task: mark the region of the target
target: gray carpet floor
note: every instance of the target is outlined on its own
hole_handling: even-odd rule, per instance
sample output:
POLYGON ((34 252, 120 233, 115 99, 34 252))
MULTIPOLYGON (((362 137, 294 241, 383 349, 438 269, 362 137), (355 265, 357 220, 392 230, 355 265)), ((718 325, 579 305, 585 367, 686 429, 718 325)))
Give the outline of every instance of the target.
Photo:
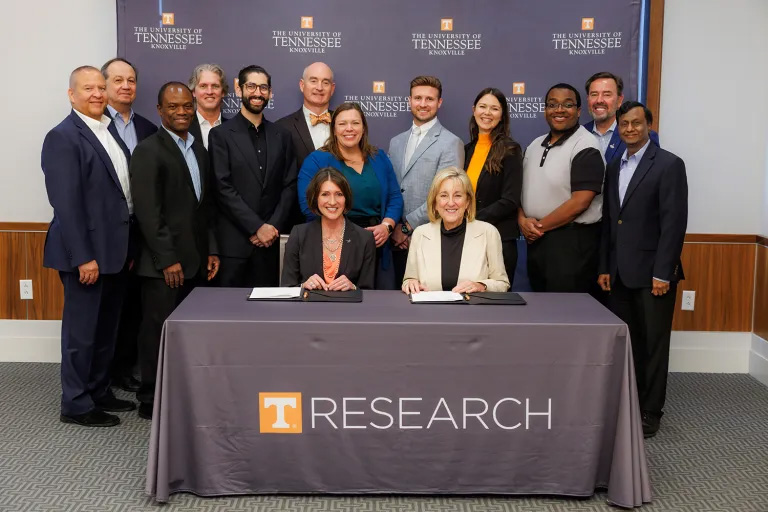
MULTIPOLYGON (((334 512, 387 511, 419 512, 582 511, 619 510, 606 504, 606 494, 599 493, 588 499, 531 497, 275 496, 258 496, 223 498, 202 498, 188 494, 172 495, 169 505, 156 505, 144 492, 146 462, 150 424, 133 413, 121 413, 122 425, 108 429, 91 429, 62 424, 58 421, 59 365, 30 363, 0 363, 0 511, 92 511, 96 512, 161 511, 327 511, 334 512)), ((655 499, 640 510, 694 512, 768 512, 768 388, 746 375, 698 374, 671 374, 667 406, 660 433, 645 443, 655 499)))

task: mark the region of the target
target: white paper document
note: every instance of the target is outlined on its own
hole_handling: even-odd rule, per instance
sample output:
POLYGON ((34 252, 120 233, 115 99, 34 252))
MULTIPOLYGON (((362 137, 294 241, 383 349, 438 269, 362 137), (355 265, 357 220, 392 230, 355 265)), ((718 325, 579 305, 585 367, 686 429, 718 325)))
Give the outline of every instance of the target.
POLYGON ((287 299, 300 297, 301 287, 257 287, 252 290, 249 299, 287 299))
POLYGON ((463 295, 455 292, 447 291, 424 291, 410 295, 411 302, 416 303, 441 302, 461 302, 464 300, 463 295))

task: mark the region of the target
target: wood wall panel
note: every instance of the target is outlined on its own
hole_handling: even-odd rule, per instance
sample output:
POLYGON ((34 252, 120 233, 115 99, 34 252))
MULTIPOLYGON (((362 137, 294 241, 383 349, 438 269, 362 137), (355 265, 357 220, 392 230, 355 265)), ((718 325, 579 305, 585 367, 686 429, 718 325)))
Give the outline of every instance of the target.
POLYGON ((56 320, 61 319, 63 307, 63 287, 57 271, 43 267, 43 253, 46 233, 32 232, 27 234, 26 239, 28 279, 33 279, 33 300, 29 301, 28 320, 56 320))
POLYGON ((26 234, 22 232, 0 232, 0 272, 0 319, 27 319, 27 301, 20 300, 19 280, 24 279, 26 275, 25 248, 25 240, 26 234))
POLYGON ((757 248, 757 259, 756 266, 754 320, 753 329, 754 333, 768 341, 768 247, 760 245, 757 248))
POLYGON ((679 284, 673 330, 692 331, 752 331, 752 322, 755 262, 756 244, 730 244, 722 243, 712 244, 688 243, 683 246, 682 261, 686 279, 679 284), (684 311, 680 310, 682 290, 696 291, 694 311, 684 311))
POLYGON ((649 23, 649 36, 646 97, 647 95, 646 104, 653 114, 654 124, 654 129, 658 131, 660 116, 660 102, 662 59, 664 16, 664 0, 651 0, 650 4, 649 23))

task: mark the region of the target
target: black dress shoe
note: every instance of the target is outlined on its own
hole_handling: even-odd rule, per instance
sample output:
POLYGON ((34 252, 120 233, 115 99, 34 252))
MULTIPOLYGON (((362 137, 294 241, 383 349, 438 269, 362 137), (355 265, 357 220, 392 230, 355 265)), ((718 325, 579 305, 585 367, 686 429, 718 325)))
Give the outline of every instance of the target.
POLYGON ((139 417, 144 418, 142 419, 152 420, 153 416, 153 412, 154 404, 150 403, 140 403, 138 409, 138 413, 139 417))
POLYGON ((95 402, 96 407, 102 411, 115 412, 127 412, 136 409, 135 403, 131 401, 118 399, 114 396, 109 396, 95 402))
POLYGON ((644 438, 650 438, 656 435, 660 427, 660 416, 652 413, 646 412, 642 412, 642 425, 644 438))
POLYGON ((138 391, 141 385, 141 384, 137 379, 130 375, 125 376, 113 379, 112 386, 128 392, 134 393, 138 391))
POLYGON ((120 423, 120 419, 114 415, 108 414, 98 409, 95 409, 86 413, 78 415, 68 415, 60 414, 60 421, 63 423, 68 423, 91 427, 110 427, 118 425, 120 423))

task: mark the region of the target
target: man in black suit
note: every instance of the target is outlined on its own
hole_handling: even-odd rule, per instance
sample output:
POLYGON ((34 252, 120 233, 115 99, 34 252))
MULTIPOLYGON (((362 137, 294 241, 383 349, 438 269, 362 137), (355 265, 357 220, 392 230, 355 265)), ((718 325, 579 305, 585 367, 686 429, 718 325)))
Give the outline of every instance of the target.
POLYGON ((684 278, 680 257, 687 225, 688 195, 685 165, 680 158, 651 142, 649 134, 653 115, 642 103, 626 101, 618 110, 616 116, 620 135, 627 148, 622 157, 614 159, 607 168, 604 190, 599 284, 604 291, 610 291, 609 308, 629 325, 644 435, 651 438, 658 431, 665 401, 671 331, 678 281, 684 278))
POLYGON ((222 115, 221 110, 222 101, 228 92, 228 85, 224 71, 218 64, 204 63, 195 67, 189 80, 188 87, 192 90, 196 103, 196 111, 191 121, 189 131, 207 150, 209 145, 209 134, 212 128, 220 125, 228 119, 222 115))
POLYGON ((152 414, 161 332, 164 321, 195 286, 204 284, 215 276, 219 267, 214 230, 214 200, 211 174, 206 153, 201 143, 187 131, 194 115, 194 101, 191 91, 181 82, 169 82, 161 87, 158 96, 158 109, 162 122, 162 129, 139 144, 134 153, 130 165, 132 189, 135 193, 135 213, 142 238, 141 248, 136 264, 136 272, 142 279, 142 319, 139 335, 139 362, 141 370, 141 387, 136 395, 140 402, 139 416, 150 419, 152 414))
POLYGON ((227 287, 277 286, 279 282, 279 233, 285 230, 296 196, 297 169, 290 133, 280 126, 265 119, 262 113, 271 96, 271 77, 263 67, 251 65, 239 71, 237 93, 242 101, 241 111, 234 117, 211 131, 209 152, 217 184, 220 214, 218 218, 218 239, 221 262, 220 285, 227 287))
MULTIPOLYGON (((115 138, 124 142, 126 158, 130 161, 130 156, 137 144, 157 131, 157 126, 147 119, 133 111, 132 106, 136 96, 138 74, 134 66, 123 58, 115 58, 107 61, 100 70, 107 83, 107 107, 104 113, 112 120, 108 128, 115 138)), ((126 287, 116 345, 111 371, 111 385, 130 392, 137 392, 139 383, 132 374, 137 361, 137 343, 138 329, 141 319, 140 292, 140 282, 132 267, 126 275, 126 287)), ((135 259, 135 254, 130 254, 130 260, 135 259)))
POLYGON ((106 83, 99 69, 83 65, 71 72, 68 93, 72 108, 71 113, 46 135, 42 148, 41 161, 48 197, 54 213, 46 238, 43 265, 58 271, 64 288, 61 340, 62 352, 61 377, 62 393, 60 418, 62 422, 94 427, 109 427, 121 423, 118 417, 107 413, 133 410, 133 402, 117 399, 109 388, 109 370, 113 356, 124 289, 124 275, 129 259, 131 213, 133 208, 130 192, 127 161, 121 141, 108 132, 109 119, 104 113, 106 102, 106 83))
MULTIPOLYGON (((330 124, 332 112, 329 108, 331 98, 335 90, 335 85, 333 73, 330 67, 322 62, 315 62, 306 67, 299 82, 299 86, 304 98, 302 107, 297 111, 278 120, 277 124, 287 129, 290 133, 295 156, 297 168, 300 169, 305 158, 312 152, 322 147, 330 135, 330 124)), ((296 202, 292 211, 290 221, 285 231, 290 231, 291 226, 304 223, 306 219, 296 202)))

